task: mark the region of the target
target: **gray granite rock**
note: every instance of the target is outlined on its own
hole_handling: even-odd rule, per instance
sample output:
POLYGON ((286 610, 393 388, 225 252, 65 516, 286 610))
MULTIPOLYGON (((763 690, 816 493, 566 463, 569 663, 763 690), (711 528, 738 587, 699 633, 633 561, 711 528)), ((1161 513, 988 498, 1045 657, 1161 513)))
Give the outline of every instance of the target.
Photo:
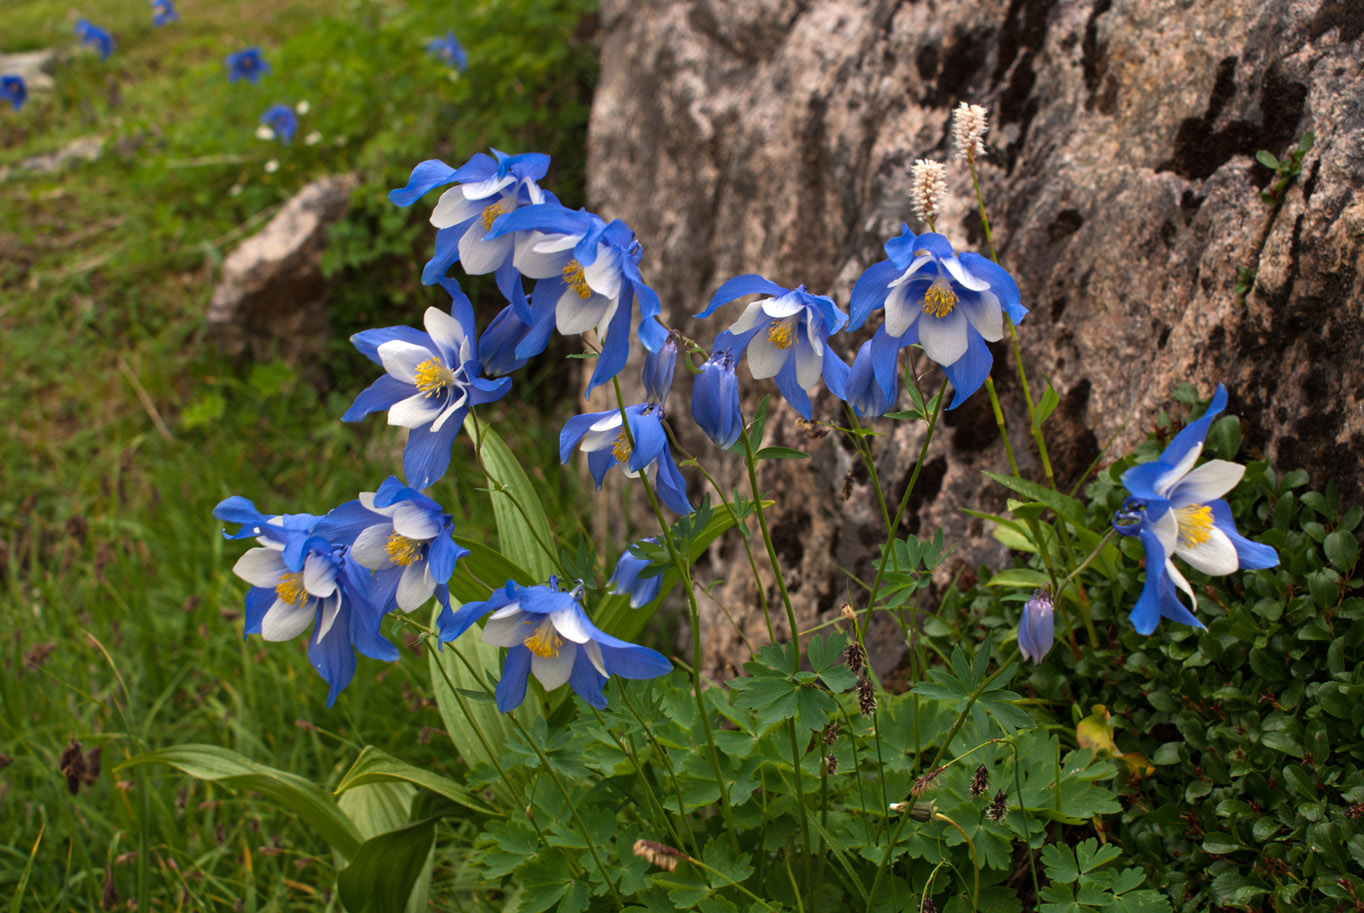
MULTIPOLYGON (((905 220, 911 222, 908 168, 917 157, 948 158, 951 108, 961 100, 985 105, 992 119, 982 180, 1001 261, 1016 276, 1031 314, 1019 329, 1024 357, 1036 385, 1048 375, 1063 398, 1049 429, 1058 481, 1071 485, 1111 437, 1115 454, 1139 441, 1177 383, 1228 384, 1251 453, 1265 452, 1283 468, 1305 467, 1318 485, 1332 479, 1350 500, 1364 495, 1363 331, 1364 175, 1364 5, 1338 0, 734 0, 604 0, 602 70, 590 128, 589 199, 596 211, 628 220, 645 246, 644 275, 661 295, 672 324, 706 342, 738 312, 723 310, 704 327, 689 318, 726 278, 748 271, 831 295, 846 307, 853 282, 905 220), (1260 148, 1284 155, 1311 128, 1317 140, 1280 208, 1259 199, 1271 176, 1253 157, 1260 148), (1255 272, 1254 286, 1243 296, 1233 291, 1241 266, 1255 272)), ((809 463, 769 463, 762 484, 777 496, 773 519, 802 626, 835 610, 850 586, 838 567, 864 577, 883 530, 865 475, 834 437, 814 442, 785 407, 770 427, 780 442, 815 450, 809 463)), ((1001 509, 1004 497, 979 472, 1006 466, 984 393, 950 414, 930 450, 907 520, 911 533, 946 525, 968 561, 1006 559, 964 507, 1001 509)), ((714 550, 707 569, 716 597, 751 630, 760 626, 755 596, 733 553, 714 550)), ((995 376, 1024 473, 1040 480, 1011 354, 995 346, 995 376)), ((943 232, 961 248, 985 247, 968 177, 952 167, 943 232)), ((919 429, 901 424, 876 443, 880 475, 897 496, 918 457, 919 429)), ((710 602, 712 656, 734 655, 735 636, 710 602)), ((896 661, 898 637, 884 639, 882 666, 896 661)), ((816 405, 817 418, 840 414, 827 394, 816 405)), ((682 385, 673 412, 686 414, 682 385)))

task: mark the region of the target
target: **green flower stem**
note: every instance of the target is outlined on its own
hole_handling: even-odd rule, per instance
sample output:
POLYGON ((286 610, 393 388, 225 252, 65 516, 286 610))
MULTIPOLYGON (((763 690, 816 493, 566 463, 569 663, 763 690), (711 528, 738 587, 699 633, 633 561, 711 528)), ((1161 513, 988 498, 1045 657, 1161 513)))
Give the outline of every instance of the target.
POLYGON ((727 885, 732 886, 755 902, 773 913, 781 913, 780 909, 759 897, 742 884, 730 878, 724 873, 707 865, 695 857, 688 856, 686 862, 724 881, 727 885))
POLYGON ((681 833, 668 816, 636 755, 633 739, 631 741, 631 747, 627 748, 622 738, 611 731, 605 719, 596 707, 591 710, 606 734, 610 736, 617 746, 627 757, 635 769, 646 799, 646 805, 659 833, 668 831, 672 840, 681 846, 683 842, 681 833))
MULTIPOLYGON (((1115 538, 1116 532, 1110 528, 1104 535, 1091 553, 1062 580, 1058 582, 1055 597, 1058 602, 1061 595, 1069 584, 1096 559, 1105 546, 1115 538)), ((1099 642, 1097 632, 1094 626, 1089 608, 1087 599, 1077 599, 1075 603, 1079 606, 1081 615, 1091 646, 1097 646, 1099 642)))
POLYGON ((944 822, 954 828, 961 834, 969 849, 973 865, 973 880, 972 913, 977 913, 979 902, 980 880, 980 865, 976 849, 972 840, 965 830, 956 822, 947 816, 935 812, 931 820, 944 822))
MULTIPOLYGON (((1002 664, 974 689, 968 697, 965 706, 961 710, 927 770, 931 771, 937 768, 955 735, 959 732, 976 700, 1004 671, 1011 667, 1021 653, 1016 646, 1002 664)), ((872 902, 888 868, 890 858, 906 823, 910 817, 909 813, 904 813, 897 824, 877 870, 867 902, 868 909, 872 909, 872 902)))
POLYGON ((1023 818, 1024 833, 1035 897, 1040 897, 1040 883, 1038 877, 1035 855, 1031 846, 1030 821, 1023 801, 1017 739, 1011 737, 1010 742, 1014 757, 1014 774, 1015 784, 1019 799, 1019 811, 1023 818))
POLYGON ((992 377, 986 376, 985 385, 990 400, 993 413, 1006 453, 1012 474, 1016 477, 1021 477, 1008 433, 999 398, 992 377))
POLYGON ((622 687, 620 691, 627 708, 640 724, 645 735, 664 764, 678 803, 679 815, 686 827, 694 852, 700 854, 700 847, 686 812, 686 807, 676 775, 676 771, 671 759, 658 741, 649 725, 634 706, 628 695, 628 689, 622 687))
MULTIPOLYGON (((692 631, 693 649, 692 677, 694 694, 708 746, 713 773, 720 793, 721 807, 732 849, 738 854, 740 848, 725 780, 719 762, 718 750, 715 743, 709 713, 703 693, 701 674, 703 651, 701 642, 699 610, 690 573, 689 563, 677 547, 657 497, 645 473, 641 472, 638 477, 660 526, 660 531, 670 558, 678 572, 681 585, 687 597, 692 631)), ((632 452, 635 446, 622 391, 618 378, 613 378, 612 382, 626 440, 632 452)))

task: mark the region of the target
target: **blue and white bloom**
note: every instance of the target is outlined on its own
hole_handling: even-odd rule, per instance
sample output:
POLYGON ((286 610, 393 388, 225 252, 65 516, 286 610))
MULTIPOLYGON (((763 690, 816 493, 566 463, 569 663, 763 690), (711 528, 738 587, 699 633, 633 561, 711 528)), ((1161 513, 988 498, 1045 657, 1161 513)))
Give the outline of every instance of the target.
POLYGON ((606 472, 619 463, 628 477, 635 478, 652 464, 656 467, 655 484, 660 500, 677 514, 689 514, 694 509, 687 499, 685 482, 673 459, 662 421, 665 416, 664 407, 655 403, 629 405, 625 411, 629 418, 628 437, 619 409, 575 416, 565 424, 560 437, 561 462, 567 463, 575 447, 588 454, 588 465, 597 489, 601 488, 606 472))
MULTIPOLYGON (((661 590, 663 574, 659 573, 644 577, 639 576, 652 564, 648 559, 639 557, 628 550, 620 555, 615 569, 607 585, 608 590, 615 593, 630 595, 630 607, 636 609, 648 604, 657 598, 661 590)), ((647 537, 642 542, 656 543, 657 539, 653 537, 647 537)))
POLYGON ((873 340, 867 340, 862 343, 851 365, 845 387, 844 398, 859 416, 865 418, 877 418, 894 408, 898 399, 898 371, 892 375, 892 386, 890 390, 884 390, 876 379, 873 361, 873 340))
POLYGON ((271 518, 261 514, 245 498, 233 497, 221 502, 214 510, 215 518, 243 524, 236 534, 224 534, 234 539, 256 536, 260 545, 245 552, 234 566, 233 572, 251 585, 245 600, 245 636, 258 633, 269 642, 288 641, 313 627, 308 649, 309 662, 330 685, 327 707, 353 679, 356 666, 355 651, 380 660, 395 661, 400 651, 380 634, 380 626, 389 596, 382 590, 382 581, 357 563, 345 545, 332 543, 315 532, 315 517, 300 515, 271 518))
POLYGON ((179 22, 180 18, 171 0, 151 0, 154 27, 162 27, 172 22, 179 22))
POLYGON ((113 37, 107 31, 94 25, 87 20, 81 18, 76 24, 74 30, 81 44, 94 50, 99 54, 102 61, 107 59, 112 52, 114 45, 113 37))
POLYGON ((495 690, 496 704, 503 713, 514 709, 522 704, 531 672, 548 692, 568 683, 578 695, 599 710, 607 705, 602 689, 611 674, 630 679, 646 679, 668 674, 672 664, 658 652, 614 638, 596 628, 582 611, 580 586, 569 592, 561 591, 553 577, 547 586, 522 587, 510 581, 487 601, 467 603, 455 612, 451 623, 441 627, 440 638, 443 643, 455 639, 485 615, 492 614, 482 631, 483 641, 509 650, 503 672, 495 690))
POLYGON ((733 445, 743 431, 744 425, 735 370, 737 363, 734 337, 727 332, 722 332, 713 343, 710 357, 702 365, 700 374, 694 379, 691 405, 693 418, 704 433, 720 448, 727 449, 733 445))
POLYGON ((452 445, 470 407, 501 399, 512 385, 509 377, 491 381, 480 376, 472 305, 453 280, 440 281, 452 298, 450 314, 431 306, 424 314, 425 332, 403 326, 369 330, 353 335, 351 341, 367 358, 383 366, 386 372, 359 396, 343 416, 343 421, 358 421, 371 412, 387 410, 389 424, 411 429, 404 452, 404 475, 410 487, 423 490, 441 477, 448 467, 452 445))
MULTIPOLYGON (((402 208, 411 205, 433 188, 452 183, 457 185, 442 193, 429 220, 438 229, 433 257, 423 268, 422 283, 432 285, 445 275, 454 262, 459 261, 468 275, 494 273, 501 293, 510 299, 516 278, 512 260, 516 238, 490 232, 496 219, 521 207, 553 200, 553 195, 542 190, 537 183, 547 173, 550 157, 536 152, 509 156, 492 148, 493 158, 480 152, 459 168, 453 168, 439 160, 424 160, 413 169, 406 187, 389 192, 389 200, 402 208)), ((528 308, 522 315, 523 322, 531 322, 528 308)))
POLYGON ((639 299, 641 318, 636 332, 647 351, 656 352, 666 341, 669 333, 658 320, 662 305, 655 292, 644 283, 638 265, 644 251, 629 227, 619 219, 608 223, 586 210, 571 211, 555 202, 548 202, 499 217, 488 236, 499 238, 517 235, 514 266, 523 276, 538 280, 531 299, 531 313, 524 316, 532 329, 517 351, 518 357, 531 357, 543 351, 552 330, 571 336, 595 330, 602 347, 586 392, 616 376, 627 362, 634 300, 639 299))
POLYGON ((444 37, 431 40, 426 45, 427 52, 439 58, 448 65, 454 67, 461 73, 465 72, 467 68, 467 54, 465 50, 455 37, 453 31, 448 31, 444 37))
POLYGON ((756 274, 745 274, 724 282, 698 317, 707 317, 723 304, 755 293, 771 296, 752 302, 729 329, 736 348, 746 347, 748 367, 754 379, 774 378, 784 398, 807 420, 813 416, 809 395, 822 377, 831 391, 841 398, 848 367, 827 345, 828 338, 842 329, 849 319, 829 297, 809 294, 803 285, 794 290, 788 290, 756 274))
POLYGON ((15 111, 20 110, 26 102, 28 94, 25 82, 22 77, 17 75, 7 74, 0 77, 0 101, 6 101, 10 103, 15 111))
MULTIPOLYGON (((478 348, 484 375, 491 378, 506 376, 525 366, 529 360, 517 357, 516 350, 531 328, 522 320, 517 306, 509 304, 492 320, 479 339, 478 348)), ((518 287, 513 290, 515 294, 521 294, 524 303, 524 296, 518 287)))
POLYGON ((1017 641, 1023 657, 1037 663, 1049 652, 1054 642, 1054 607, 1050 594, 1045 590, 1037 590, 1025 604, 1017 632, 1017 641))
POLYGON ((917 236, 905 225, 900 236, 884 244, 890 259, 870 266, 859 279, 852 294, 850 330, 860 328, 874 309, 885 308, 885 321, 873 337, 871 353, 876 378, 883 391, 895 390, 898 350, 919 343, 928 357, 943 367, 956 392, 949 408, 956 408, 983 384, 992 366, 992 357, 986 343, 1000 340, 1004 333, 1004 313, 1016 325, 1029 312, 1021 304, 1017 285, 1005 270, 990 260, 972 252, 957 254, 944 236, 930 232, 917 236))
POLYGON ((1129 468, 1121 478, 1130 495, 1113 519, 1113 527, 1119 534, 1138 537, 1146 553, 1146 583, 1129 617, 1138 633, 1151 635, 1161 617, 1198 627, 1205 627, 1181 601, 1176 590, 1184 591, 1196 607, 1193 589, 1171 560, 1177 555, 1195 569, 1212 576, 1227 575, 1239 569, 1263 569, 1279 564, 1274 548, 1247 540, 1237 532, 1229 505, 1221 498, 1238 484, 1245 470, 1242 465, 1215 459, 1194 468, 1213 419, 1225 408, 1228 396, 1225 387, 1219 384, 1206 414, 1180 431, 1157 460, 1129 468))
POLYGON ((282 104, 275 104, 265 111, 260 121, 265 131, 261 138, 279 138, 284 144, 289 144, 297 131, 299 124, 295 111, 289 106, 282 104))
POLYGON ((233 83, 243 79, 256 83, 262 75, 271 71, 270 67, 264 59, 260 48, 253 46, 229 55, 226 59, 229 81, 233 83))
POLYGON ((359 564, 375 572, 394 572, 398 575, 393 596, 395 607, 407 613, 426 604, 435 594, 444 608, 443 616, 450 611, 448 583, 458 561, 470 553, 453 540, 453 519, 436 501, 404 485, 396 477, 389 477, 376 492, 362 492, 356 501, 348 502, 333 510, 317 524, 313 533, 350 546, 350 553, 359 564))

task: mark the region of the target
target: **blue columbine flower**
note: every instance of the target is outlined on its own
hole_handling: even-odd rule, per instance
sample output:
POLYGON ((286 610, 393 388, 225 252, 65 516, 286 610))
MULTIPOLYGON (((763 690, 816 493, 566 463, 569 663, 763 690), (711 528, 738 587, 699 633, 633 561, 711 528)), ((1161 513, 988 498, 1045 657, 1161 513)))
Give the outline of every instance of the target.
POLYGON ((1053 603, 1049 593, 1044 590, 1037 590, 1026 603, 1018 626, 1017 637, 1018 645, 1023 656, 1035 663, 1040 662, 1054 644, 1054 636, 1053 603))
POLYGON ((26 102, 28 93, 25 82, 21 76, 15 75, 2 75, 0 79, 0 101, 8 101, 16 112, 20 110, 26 102))
POLYGON ((1139 537, 1145 551, 1146 583, 1130 617, 1137 632, 1147 636, 1154 631, 1161 616, 1200 628, 1204 626, 1181 601, 1175 589, 1183 590, 1197 606, 1192 588, 1171 560, 1176 554, 1198 571, 1217 577, 1241 569, 1263 569, 1279 564, 1274 548, 1247 540, 1237 532, 1229 505, 1221 497, 1237 485, 1245 471, 1242 465, 1215 459, 1194 468, 1213 418, 1225 408, 1228 394, 1224 386, 1219 383, 1210 406, 1201 418, 1189 424, 1173 439, 1157 460, 1129 468, 1121 478, 1130 495, 1113 519, 1113 528, 1120 534, 1139 537))
MULTIPOLYGON (((484 375, 491 378, 506 376, 524 366, 529 359, 516 357, 516 349, 531 329, 521 318, 518 307, 511 303, 494 317, 479 339, 478 348, 484 375)), ((519 287, 514 289, 514 294, 521 294, 519 287)))
POLYGON ((691 405, 693 418, 706 435, 719 447, 727 450, 738 439, 744 427, 735 369, 737 362, 734 337, 729 332, 722 332, 713 343, 710 357, 702 365, 700 374, 694 380, 691 405))
MULTIPOLYGON (((494 273, 499 288, 506 297, 512 298, 516 275, 511 259, 517 238, 491 234, 490 230, 496 219, 521 207, 554 200, 553 195, 542 190, 536 182, 546 175, 550 159, 540 152, 509 155, 492 148, 493 158, 480 152, 458 169, 437 160, 423 161, 413 169, 406 187, 389 192, 389 200, 400 207, 409 206, 435 187, 452 183, 457 184, 442 194, 429 219, 438 230, 433 258, 424 266, 422 283, 433 284, 445 275, 454 262, 459 261, 468 275, 494 273)), ((528 306, 521 314, 524 323, 531 323, 528 306)))
POLYGON ((672 383, 678 344, 670 333, 665 343, 656 351, 646 351, 642 379, 646 399, 652 402, 665 403, 672 383))
POLYGON ((264 59, 260 48, 253 46, 229 55, 226 59, 229 81, 234 83, 241 79, 246 79, 254 83, 258 81, 262 75, 271 71, 270 67, 264 59))
POLYGON ((353 344, 369 359, 383 366, 387 372, 361 393, 343 416, 343 421, 357 421, 373 411, 387 410, 389 424, 411 429, 404 453, 404 473, 409 486, 423 490, 441 477, 448 467, 452 443, 470 407, 498 400, 510 389, 511 379, 488 380, 480 376, 472 305, 453 280, 440 280, 452 298, 450 314, 431 306, 424 314, 425 332, 403 326, 363 331, 351 337, 353 344))
POLYGON ((113 51, 114 43, 111 34, 82 18, 76 24, 74 30, 82 45, 92 48, 99 53, 102 61, 107 59, 113 51))
POLYGON ((531 332, 516 351, 519 357, 531 357, 543 350, 553 329, 564 335, 577 335, 596 329, 602 347, 586 392, 618 375, 627 361, 634 299, 639 299, 641 317, 637 333, 647 352, 658 351, 669 335, 658 319, 662 306, 655 292, 645 284, 638 268, 643 249, 628 226, 618 219, 608 223, 586 210, 571 211, 553 201, 520 209, 496 219, 489 238, 518 235, 513 265, 523 276, 539 280, 532 294, 531 332))
POLYGON ((888 390, 883 389, 875 375, 873 360, 873 340, 867 340, 862 343, 849 370, 843 397, 860 417, 878 418, 895 407, 898 397, 898 371, 891 375, 892 387, 888 390))
POLYGON ((666 412, 659 403, 643 403, 627 407, 630 435, 626 436, 620 411, 612 410, 575 416, 565 424, 560 437, 561 462, 566 463, 576 447, 588 454, 588 465, 596 486, 599 490, 606 473, 612 466, 623 463, 625 474, 633 479, 652 464, 656 465, 655 486, 661 501, 677 514, 689 514, 693 509, 687 498, 686 484, 672 457, 666 432, 661 424, 666 412))
POLYGON ((171 0, 151 0, 154 26, 161 27, 181 20, 171 0))
POLYGON ((268 518, 242 497, 231 497, 218 504, 213 515, 222 521, 242 524, 242 528, 227 538, 257 537, 260 546, 246 551, 234 566, 234 573, 252 585, 245 600, 245 635, 258 633, 269 642, 288 641, 313 626, 308 649, 309 661, 329 685, 328 708, 352 679, 356 668, 355 651, 376 659, 395 661, 400 651, 380 634, 380 625, 387 603, 379 577, 359 565, 344 544, 331 543, 316 531, 319 519, 306 514, 268 518))
POLYGON ((843 328, 848 318, 829 297, 809 294, 803 286, 790 291, 754 273, 733 278, 724 283, 698 317, 707 317, 723 304, 748 295, 761 294, 771 296, 750 304, 728 331, 734 338, 735 347, 746 347, 749 370, 755 379, 774 377, 783 396, 807 421, 813 416, 809 395, 822 376, 832 392, 841 398, 848 366, 827 347, 827 338, 843 328))
POLYGON ((423 605, 435 595, 443 606, 442 619, 450 612, 448 582, 458 561, 470 553, 453 540, 453 518, 436 501, 404 485, 396 477, 389 477, 376 492, 362 492, 357 500, 346 503, 328 513, 314 528, 314 534, 349 546, 351 554, 360 565, 376 572, 376 579, 382 578, 385 572, 395 572, 393 603, 401 611, 410 612, 423 605))
POLYGON ((297 131, 299 125, 297 116, 292 108, 283 104, 275 104, 265 111, 260 122, 285 144, 289 144, 297 131))
POLYGON ((885 307, 885 321, 873 337, 871 355, 876 377, 883 391, 895 390, 898 350, 918 342, 927 356, 943 367, 956 392, 949 408, 956 408, 984 382, 992 367, 992 357, 985 343, 1000 340, 1004 334, 1003 314, 1016 324, 1029 312, 1021 304, 1017 285, 1005 270, 985 257, 969 252, 958 255, 944 236, 930 232, 917 236, 905 225, 900 236, 884 244, 890 259, 873 265, 857 281, 852 295, 850 329, 859 329, 874 309, 885 307))
POLYGON ((547 586, 522 587, 511 581, 485 601, 467 603, 455 612, 451 623, 441 627, 440 638, 444 643, 455 639, 486 614, 493 613, 481 632, 484 642, 508 649, 507 659, 495 692, 497 706, 503 713, 517 708, 523 700, 531 672, 548 692, 568 683, 578 695, 599 710, 607 705, 602 689, 611 674, 630 679, 647 679, 667 674, 672 668, 668 660, 656 651, 620 640, 602 632, 589 621, 581 606, 582 585, 569 592, 562 591, 553 577, 547 586))
MULTIPOLYGON (((655 600, 660 593, 663 579, 663 573, 657 573, 651 576, 640 576, 651 564, 650 559, 639 557, 628 550, 620 555, 615 569, 607 585, 611 592, 630 595, 630 608, 639 608, 655 600)), ((642 542, 657 543, 657 538, 647 537, 642 542)))
POLYGON ((426 45, 427 52, 439 58, 462 73, 467 70, 467 55, 465 50, 457 40, 452 30, 447 32, 444 37, 431 40, 426 45))

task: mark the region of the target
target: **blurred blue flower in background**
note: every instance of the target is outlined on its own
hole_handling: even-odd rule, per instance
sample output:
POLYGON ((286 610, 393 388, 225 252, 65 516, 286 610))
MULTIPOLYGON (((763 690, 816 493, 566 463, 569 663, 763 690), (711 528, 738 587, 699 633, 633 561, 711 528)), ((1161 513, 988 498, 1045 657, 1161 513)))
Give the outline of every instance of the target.
POLYGON ((259 47, 252 46, 229 55, 226 59, 229 81, 234 83, 242 79, 256 83, 262 75, 271 71, 270 67, 263 57, 259 47))
POLYGON ((668 674, 672 664, 656 651, 617 639, 595 628, 581 607, 582 586, 563 592, 553 577, 547 586, 522 587, 510 580, 486 601, 466 603, 455 612, 451 623, 440 628, 441 642, 453 641, 486 614, 493 613, 481 632, 484 642, 508 649, 505 667, 495 690, 497 708, 504 713, 517 708, 523 701, 531 672, 548 692, 568 683, 581 698, 600 710, 607 705, 602 689, 611 674, 630 679, 646 679, 668 674))
POLYGON ((625 411, 629 419, 629 436, 625 430, 620 410, 611 410, 574 416, 565 424, 560 437, 561 462, 567 463, 575 447, 588 454, 588 465, 596 486, 599 490, 607 471, 619 463, 628 477, 634 478, 652 464, 656 466, 655 485, 660 500, 677 514, 688 514, 694 509, 687 499, 685 482, 672 457, 667 434, 661 423, 666 413, 661 405, 654 403, 629 405, 625 411))
POLYGON ((426 45, 427 52, 439 58, 462 73, 467 70, 467 55, 465 50, 455 37, 453 31, 448 31, 444 37, 431 40, 426 45))
POLYGON ((173 4, 172 0, 151 0, 153 16, 153 24, 157 27, 161 27, 173 22, 180 22, 180 17, 173 4))
POLYGON ((693 418, 706 435, 719 447, 727 449, 739 438, 744 426, 740 404, 736 373, 737 357, 734 351, 735 342, 732 334, 723 331, 713 342, 711 355, 703 364, 699 375, 694 379, 691 405, 693 418))
POLYGON ((1146 583, 1129 617, 1138 633, 1151 635, 1161 617, 1200 628, 1205 627, 1182 602, 1176 590, 1182 590, 1197 607, 1193 589, 1171 560, 1176 554, 1194 568, 1212 576, 1227 575, 1239 569, 1263 569, 1279 564, 1276 549, 1244 538, 1237 532, 1229 505, 1221 498, 1238 484, 1246 468, 1226 460, 1211 460, 1194 469, 1213 419, 1226 407, 1228 396, 1225 386, 1219 384, 1205 414, 1179 432, 1157 460, 1132 466, 1120 478, 1130 495, 1113 519, 1113 528, 1122 535, 1138 537, 1145 551, 1146 583))
POLYGON ((27 87, 22 77, 17 75, 2 75, 0 79, 0 101, 6 101, 10 103, 15 111, 21 110, 27 99, 27 87))
POLYGON ((424 489, 439 479, 448 468, 452 443, 464 421, 470 407, 501 399, 512 385, 509 377, 491 381, 481 376, 474 331, 475 325, 472 304, 452 279, 440 281, 452 298, 450 314, 429 306, 424 315, 425 332, 404 325, 363 331, 351 337, 352 342, 368 359, 383 366, 386 373, 360 394, 341 419, 356 422, 371 412, 387 410, 389 424, 411 429, 403 456, 406 482, 415 489, 424 489))
POLYGON ((858 280, 852 293, 850 329, 860 328, 874 309, 885 308, 885 322, 874 334, 870 355, 877 380, 884 392, 895 390, 898 350, 918 342, 928 357, 943 367, 956 392, 949 408, 956 408, 983 384, 993 364, 987 344, 1004 336, 1004 314, 1016 325, 1029 312, 1021 304, 1017 285, 1005 270, 985 257, 969 252, 958 255, 944 236, 930 232, 917 236, 905 225, 900 236, 884 244, 890 259, 872 265, 858 280))
POLYGON ((771 296, 750 304, 729 329, 736 348, 746 348, 749 370, 754 379, 774 377, 783 396, 807 421, 813 416, 809 396, 822 376, 830 390, 842 399, 848 367, 826 344, 828 338, 843 328, 848 318, 829 297, 809 294, 803 286, 790 291, 759 275, 747 274, 730 279, 721 286, 698 318, 707 317, 721 305, 752 294, 771 296))
MULTIPOLYGON (((645 577, 639 575, 651 565, 650 559, 639 557, 628 550, 620 555, 615 569, 607 585, 608 591, 630 595, 630 608, 640 608, 657 598, 661 590, 663 576, 661 572, 645 577)), ((656 537, 647 537, 641 542, 657 543, 656 537)))
POLYGON ((262 138, 278 137, 284 144, 289 144, 298 130, 299 122, 294 110, 285 104, 275 104, 265 111, 261 118, 260 122, 268 130, 269 136, 265 132, 261 133, 262 138))
POLYGON ((75 33, 79 39, 81 44, 98 52, 102 60, 107 60, 113 50, 114 42, 110 33, 94 25, 87 20, 82 18, 75 24, 75 33))

